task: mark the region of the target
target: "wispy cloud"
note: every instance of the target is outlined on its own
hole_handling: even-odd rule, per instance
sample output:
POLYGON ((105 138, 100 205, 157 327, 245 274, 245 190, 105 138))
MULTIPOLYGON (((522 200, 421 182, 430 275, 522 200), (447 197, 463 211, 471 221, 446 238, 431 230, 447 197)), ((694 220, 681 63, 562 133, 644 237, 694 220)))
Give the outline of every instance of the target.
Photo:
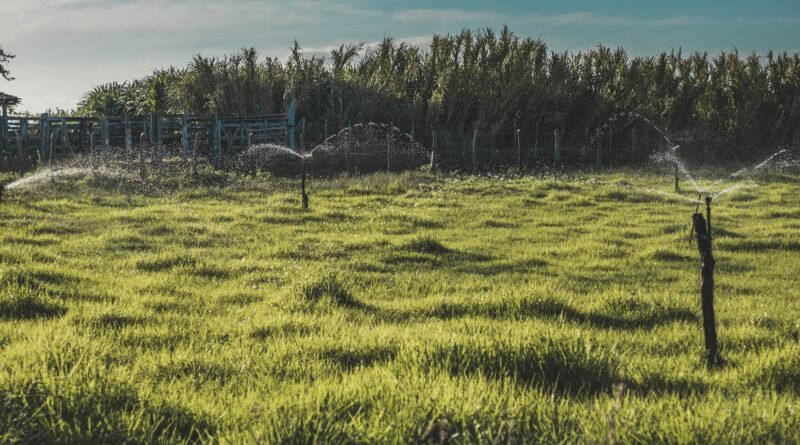
POLYGON ((628 16, 601 15, 589 12, 573 12, 571 13, 548 15, 532 14, 524 15, 518 19, 522 23, 540 25, 567 26, 598 26, 607 27, 611 26, 640 27, 676 27, 713 24, 717 21, 705 17, 687 16, 681 16, 654 18, 640 18, 628 16))
POLYGON ((442 24, 465 23, 472 23, 477 22, 487 24, 510 19, 511 17, 488 11, 469 11, 462 9, 412 9, 393 13, 389 18, 393 21, 403 23, 437 23, 442 24))

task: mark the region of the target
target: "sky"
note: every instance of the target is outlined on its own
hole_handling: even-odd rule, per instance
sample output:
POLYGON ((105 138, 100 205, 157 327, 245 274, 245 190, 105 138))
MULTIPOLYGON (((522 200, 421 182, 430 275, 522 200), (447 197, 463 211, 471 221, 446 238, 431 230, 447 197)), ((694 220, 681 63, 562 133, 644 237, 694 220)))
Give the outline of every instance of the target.
POLYGON ((712 54, 737 48, 741 53, 766 50, 800 52, 800 0, 736 0, 720 1, 698 0, 567 0, 491 1, 453 0, 435 2, 412 0, 331 0, 0 0, 0 47, 17 56, 8 67, 16 80, 9 82, 0 79, 0 91, 22 97, 22 110, 38 113, 50 108, 74 109, 83 93, 100 84, 139 78, 157 68, 184 67, 194 54, 223 56, 244 47, 255 47, 261 55, 285 58, 295 39, 307 53, 326 53, 343 42, 376 42, 387 36, 424 46, 432 34, 456 33, 464 28, 501 27, 507 24, 516 35, 541 38, 552 51, 580 51, 597 45, 622 46, 632 55, 648 55, 682 47, 684 52, 706 51, 712 54))

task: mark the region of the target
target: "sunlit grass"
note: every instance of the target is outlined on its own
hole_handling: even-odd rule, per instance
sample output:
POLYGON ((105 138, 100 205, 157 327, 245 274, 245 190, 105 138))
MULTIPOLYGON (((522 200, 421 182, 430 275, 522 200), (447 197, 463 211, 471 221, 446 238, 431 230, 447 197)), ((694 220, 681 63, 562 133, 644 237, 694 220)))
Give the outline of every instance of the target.
POLYGON ((111 181, 87 179, 51 183, 5 195, 0 217, 0 442, 290 442, 438 442, 441 436, 460 442, 794 442, 800 441, 800 279, 799 179, 789 175, 762 176, 755 188, 738 191, 714 206, 718 328, 725 367, 708 370, 704 364, 696 249, 688 237, 692 204, 647 193, 645 189, 671 190, 669 177, 625 173, 492 179, 401 174, 310 181, 311 209, 303 211, 293 180, 230 178, 225 188, 194 186, 124 193, 111 181))

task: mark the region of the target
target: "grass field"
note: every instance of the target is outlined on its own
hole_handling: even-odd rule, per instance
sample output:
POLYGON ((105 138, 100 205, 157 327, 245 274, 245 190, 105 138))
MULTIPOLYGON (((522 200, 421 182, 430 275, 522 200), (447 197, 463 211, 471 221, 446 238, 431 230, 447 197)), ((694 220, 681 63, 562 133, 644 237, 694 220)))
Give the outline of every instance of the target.
POLYGON ((128 194, 114 180, 64 178, 3 196, 0 220, 0 443, 30 442, 231 443, 508 443, 775 443, 800 442, 800 177, 781 174, 756 178, 757 187, 724 197, 715 208, 717 319, 724 366, 708 370, 704 365, 697 250, 688 235, 694 205, 641 192, 638 186, 670 191, 670 177, 629 172, 497 180, 408 174, 310 181, 311 209, 302 211, 293 180, 238 179, 225 188, 191 186, 165 191, 138 188, 128 194))

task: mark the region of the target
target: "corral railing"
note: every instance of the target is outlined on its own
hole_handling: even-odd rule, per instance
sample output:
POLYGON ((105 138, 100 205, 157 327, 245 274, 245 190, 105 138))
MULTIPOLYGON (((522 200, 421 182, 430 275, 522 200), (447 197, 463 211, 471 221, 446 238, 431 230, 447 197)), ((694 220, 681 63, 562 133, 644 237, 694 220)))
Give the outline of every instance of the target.
POLYGON ((27 116, 12 116, 0 117, 0 166, 7 170, 27 170, 49 159, 57 160, 80 154, 88 154, 93 148, 102 151, 112 148, 124 148, 130 152, 134 146, 142 145, 178 147, 186 157, 195 147, 202 156, 207 157, 216 165, 220 165, 223 156, 234 154, 246 148, 249 143, 274 143, 294 148, 296 143, 295 132, 295 117, 296 103, 291 101, 286 114, 272 114, 241 117, 209 114, 172 114, 154 113, 144 116, 60 117, 43 114, 37 117, 27 116))

